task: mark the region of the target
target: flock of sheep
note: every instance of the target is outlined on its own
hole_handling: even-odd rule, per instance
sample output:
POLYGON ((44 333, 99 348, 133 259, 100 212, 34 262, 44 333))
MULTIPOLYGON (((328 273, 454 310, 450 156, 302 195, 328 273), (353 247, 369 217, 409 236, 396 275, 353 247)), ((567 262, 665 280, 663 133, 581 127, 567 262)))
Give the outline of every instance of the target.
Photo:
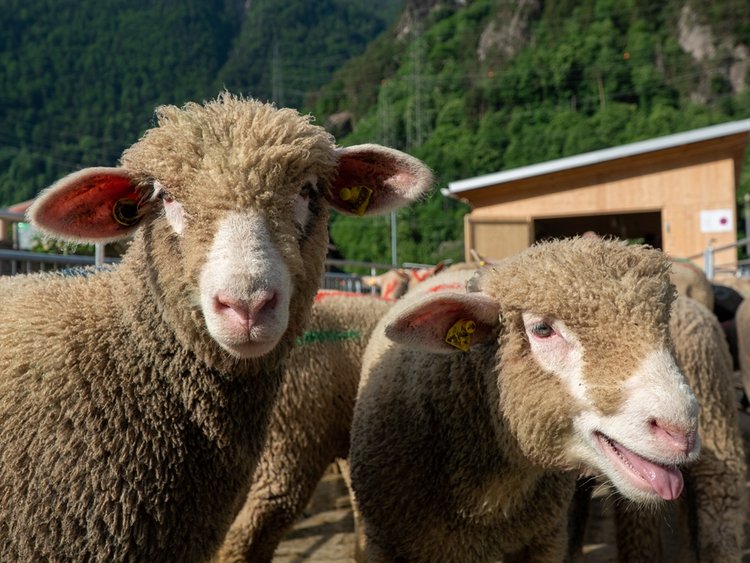
POLYGON ((327 245, 328 207, 353 215, 383 213, 419 199, 432 185, 431 173, 421 162, 401 152, 374 144, 338 148, 330 134, 295 112, 224 93, 210 102, 157 109, 158 124, 123 153, 119 167, 86 169, 65 177, 41 194, 29 211, 30 220, 49 235, 69 241, 101 242, 133 237, 120 265, 85 275, 45 274, 2 279, 0 340, 0 561, 271 561, 277 544, 302 511, 327 467, 337 460, 350 486, 358 530, 357 559, 374 562, 580 561, 581 541, 592 483, 610 482, 621 498, 617 505, 618 550, 621 561, 654 561, 659 551, 664 505, 676 506, 683 516, 685 557, 700 561, 740 561, 745 513, 745 458, 738 421, 732 358, 718 319, 674 279, 673 263, 658 250, 592 237, 549 241, 493 265, 454 267, 421 280, 397 300, 319 290, 327 245))

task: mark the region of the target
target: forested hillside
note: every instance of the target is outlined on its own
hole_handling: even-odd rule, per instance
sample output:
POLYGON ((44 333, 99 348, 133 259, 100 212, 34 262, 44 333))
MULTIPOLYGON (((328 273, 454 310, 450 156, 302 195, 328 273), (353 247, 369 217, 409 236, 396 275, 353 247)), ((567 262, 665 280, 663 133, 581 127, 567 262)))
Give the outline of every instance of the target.
MULTIPOLYGON (((424 10, 409 23, 410 32, 379 38, 363 56, 349 62, 317 96, 314 102, 315 111, 324 114, 347 108, 354 112, 355 130, 345 141, 353 143, 375 138, 406 149, 427 161, 436 170, 441 188, 449 181, 737 119, 750 117, 747 67, 750 41, 750 3, 738 0, 726 0, 709 3, 686 1, 653 2, 642 0, 475 0, 465 7, 443 2, 424 10)), ((421 207, 400 211, 401 260, 437 261, 461 246, 447 241, 461 239, 463 207, 437 194, 421 207)), ((350 255, 390 256, 387 221, 373 219, 364 230, 359 222, 340 217, 332 225, 332 236, 350 255)), ((742 193, 750 189, 750 176, 743 174, 742 193)))
MULTIPOLYGON (((669 0, 662 2, 639 0, 329 0, 318 1, 230 0, 35 0, 6 0, 0 21, 0 206, 27 198, 65 172, 90 164, 113 165, 121 151, 149 126, 154 105, 213 97, 222 87, 312 112, 346 144, 375 141, 401 148, 425 160, 435 170, 439 188, 454 180, 749 116, 750 4, 744 0, 669 0)), ((462 257, 462 205, 436 192, 426 202, 398 213, 399 261, 431 262, 462 257)), ((332 237, 348 259, 391 261, 389 217, 361 220, 336 216, 331 222, 332 237)), ((740 197, 750 189, 750 175, 744 173, 740 197)))
POLYGON ((153 107, 165 103, 177 104, 214 97, 224 87, 247 95, 299 107, 306 92, 314 90, 329 80, 332 72, 359 52, 394 20, 403 5, 402 0, 321 0, 315 2, 263 0, 38 0, 4 0, 0 16, 0 206, 28 199, 61 175, 87 165, 114 165, 122 151, 152 124, 153 107))

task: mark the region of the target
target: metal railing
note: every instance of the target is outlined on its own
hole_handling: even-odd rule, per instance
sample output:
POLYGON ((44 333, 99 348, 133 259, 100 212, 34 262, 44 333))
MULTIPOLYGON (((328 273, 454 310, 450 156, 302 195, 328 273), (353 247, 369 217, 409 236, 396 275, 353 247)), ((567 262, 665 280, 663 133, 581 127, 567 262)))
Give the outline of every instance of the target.
POLYGON ((703 259, 703 270, 709 280, 713 279, 717 272, 728 272, 733 273, 739 276, 750 275, 750 259, 737 260, 729 265, 724 264, 716 265, 716 253, 726 250, 733 249, 744 246, 748 249, 750 255, 750 237, 744 238, 732 243, 716 247, 711 242, 702 253, 689 256, 684 259, 688 260, 703 259))
POLYGON ((30 273, 42 271, 58 270, 92 265, 101 266, 106 263, 118 262, 119 258, 104 258, 103 251, 103 245, 96 245, 96 254, 92 256, 70 254, 48 253, 36 252, 19 248, 20 241, 19 224, 25 222, 24 214, 5 211, 0 211, 0 220, 3 226, 3 235, 4 247, 0 247, 0 275, 13 275, 21 273, 30 273))
MULTIPOLYGON (((0 275, 26 274, 43 271, 51 271, 90 266, 100 266, 118 262, 120 258, 110 257, 104 258, 104 245, 96 245, 95 255, 91 256, 69 254, 45 253, 19 249, 19 234, 18 225, 26 220, 24 215, 0 210, 0 221, 5 231, 2 238, 5 242, 6 248, 0 247, 0 275)), ((393 266, 389 264, 333 259, 326 259, 327 270, 321 282, 321 288, 360 293, 370 293, 378 291, 363 283, 362 275, 343 271, 349 269, 368 271, 371 276, 390 270, 393 266)), ((408 268, 430 267, 428 265, 408 263, 401 267, 408 268)))

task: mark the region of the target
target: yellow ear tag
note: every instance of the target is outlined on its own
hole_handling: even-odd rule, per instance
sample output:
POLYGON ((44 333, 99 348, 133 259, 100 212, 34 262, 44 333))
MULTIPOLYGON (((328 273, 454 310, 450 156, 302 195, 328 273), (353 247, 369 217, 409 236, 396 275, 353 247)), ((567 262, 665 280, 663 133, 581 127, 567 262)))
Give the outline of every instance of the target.
POLYGON ((368 207, 373 190, 366 186, 353 186, 348 188, 342 188, 339 193, 339 197, 344 201, 348 203, 351 210, 355 213, 360 216, 364 215, 368 207))
POLYGON ((112 211, 113 218, 117 223, 126 227, 130 227, 136 224, 140 221, 138 202, 132 199, 127 198, 123 198, 116 201, 113 206, 112 211))
POLYGON ((445 342, 454 347, 464 352, 468 352, 471 344, 471 336, 476 330, 476 324, 473 320, 467 319, 469 320, 458 320, 448 331, 445 338, 445 342))

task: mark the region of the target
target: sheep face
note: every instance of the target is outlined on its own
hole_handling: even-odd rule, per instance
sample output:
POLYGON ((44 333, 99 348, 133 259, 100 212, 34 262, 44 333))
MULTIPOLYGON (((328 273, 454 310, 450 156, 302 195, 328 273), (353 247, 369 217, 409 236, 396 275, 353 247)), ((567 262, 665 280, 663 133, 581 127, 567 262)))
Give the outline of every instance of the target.
POLYGON ((41 195, 29 212, 32 222, 53 236, 68 240, 101 242, 115 240, 138 230, 135 245, 145 253, 164 306, 162 314, 183 341, 196 342, 206 331, 221 350, 236 358, 260 357, 276 347, 286 334, 291 342, 302 330, 322 274, 327 244, 327 208, 331 206, 343 212, 360 215, 387 211, 414 200, 430 186, 430 172, 418 161, 402 153, 374 145, 337 149, 331 136, 298 112, 224 94, 214 101, 177 108, 169 105, 158 109, 158 124, 123 154, 121 168, 91 168, 64 178, 41 195))
POLYGON ((617 346, 601 340, 601 327, 586 326, 572 319, 568 320, 524 311, 521 315, 523 328, 518 334, 523 353, 528 353, 529 365, 517 365, 504 353, 500 361, 509 364, 509 376, 503 379, 503 407, 506 412, 514 412, 519 418, 511 418, 511 425, 520 437, 526 437, 533 446, 523 448, 529 456, 550 464, 568 467, 581 463, 604 473, 623 494, 641 503, 661 498, 671 500, 678 497, 683 487, 683 478, 677 466, 694 459, 699 451, 696 430, 698 409, 697 402, 671 355, 669 342, 658 332, 648 331, 653 319, 631 319, 642 334, 619 328, 615 337, 634 346, 617 346), (515 392, 538 378, 539 385, 550 376, 554 376, 560 395, 568 397, 568 408, 551 411, 560 416, 555 426, 559 435, 550 443, 543 439, 541 448, 533 439, 538 428, 529 427, 527 418, 511 404, 515 392), (566 439, 556 442, 566 434, 566 439))
POLYGON ((484 272, 469 283, 470 292, 417 295, 411 304, 401 306, 385 331, 392 339, 435 352, 461 353, 444 338, 459 323, 472 328, 463 338, 474 347, 467 353, 487 354, 487 346, 495 349, 495 369, 486 375, 497 384, 498 434, 516 446, 525 459, 546 468, 575 469, 583 465, 605 474, 625 496, 642 503, 678 497, 684 482, 677 466, 696 458, 700 444, 696 434, 698 407, 696 399, 672 357, 668 326, 669 311, 675 292, 668 279, 669 263, 659 251, 596 239, 570 239, 541 244, 484 272))

